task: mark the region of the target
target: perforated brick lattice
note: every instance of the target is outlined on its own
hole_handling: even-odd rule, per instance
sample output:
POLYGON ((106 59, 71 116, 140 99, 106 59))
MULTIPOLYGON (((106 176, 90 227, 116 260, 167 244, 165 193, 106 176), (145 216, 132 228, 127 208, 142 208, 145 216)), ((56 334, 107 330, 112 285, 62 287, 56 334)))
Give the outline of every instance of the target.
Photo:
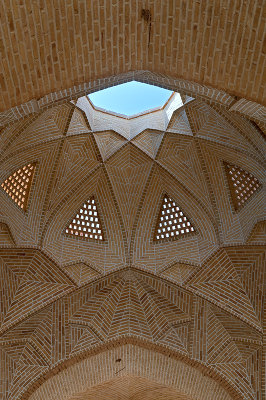
POLYGON ((155 231, 154 240, 157 241, 165 240, 174 239, 188 235, 188 234, 195 233, 195 229, 190 222, 187 217, 177 204, 166 194, 163 199, 155 231))
POLYGON ((225 163, 225 167, 233 204, 236 211, 243 207, 248 200, 257 190, 261 188, 261 184, 255 176, 239 167, 238 166, 225 163))
POLYGON ((28 202, 31 185, 36 165, 29 163, 16 171, 3 182, 1 186, 4 190, 21 209, 26 210, 28 202))
POLYGON ((89 239, 98 240, 104 240, 102 228, 97 209, 96 203, 94 197, 92 197, 85 202, 71 222, 65 230, 65 233, 71 235, 78 236, 89 239))

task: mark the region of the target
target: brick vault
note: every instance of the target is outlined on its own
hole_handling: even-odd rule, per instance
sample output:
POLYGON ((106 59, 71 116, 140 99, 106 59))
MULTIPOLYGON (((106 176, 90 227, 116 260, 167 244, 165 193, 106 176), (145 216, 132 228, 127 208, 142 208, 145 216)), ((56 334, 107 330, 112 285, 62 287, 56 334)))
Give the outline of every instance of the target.
POLYGON ((6 0, 0 5, 3 18, 2 31, 0 142, 0 267, 1 289, 0 316, 0 398, 4 400, 141 400, 264 400, 266 371, 265 268, 265 113, 263 93, 261 37, 263 4, 259 2, 216 2, 166 1, 164 6, 155 1, 50 2, 10 2, 6 0), (130 118, 116 115, 94 107, 84 94, 132 79, 154 84, 180 92, 183 104, 176 109, 170 101, 165 108, 130 118))

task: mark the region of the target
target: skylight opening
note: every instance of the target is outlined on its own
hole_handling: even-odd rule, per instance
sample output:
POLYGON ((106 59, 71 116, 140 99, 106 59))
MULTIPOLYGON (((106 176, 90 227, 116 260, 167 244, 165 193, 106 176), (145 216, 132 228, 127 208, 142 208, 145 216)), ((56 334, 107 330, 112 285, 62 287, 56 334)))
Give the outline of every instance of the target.
POLYGON ((115 86, 90 94, 88 97, 95 107, 103 109, 106 111, 123 115, 129 117, 134 115, 163 107, 174 93, 172 91, 155 86, 135 81, 125 83, 115 86))

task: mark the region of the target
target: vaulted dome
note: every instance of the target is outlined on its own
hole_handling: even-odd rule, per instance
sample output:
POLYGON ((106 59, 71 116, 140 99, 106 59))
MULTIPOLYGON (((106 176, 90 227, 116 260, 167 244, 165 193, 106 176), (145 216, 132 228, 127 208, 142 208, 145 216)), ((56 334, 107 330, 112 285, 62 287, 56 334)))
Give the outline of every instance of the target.
MULTIPOLYGON (((176 105, 174 96, 165 108, 131 119, 106 113, 93 107, 86 97, 50 108, 7 127, 1 133, 0 201, 1 205, 0 244, 1 275, 3 279, 3 298, 1 316, 1 343, 8 371, 7 390, 11 399, 28 398, 33 391, 32 380, 39 386, 42 379, 48 379, 60 363, 63 370, 68 362, 82 360, 88 353, 109 343, 139 346, 133 351, 154 346, 181 358, 185 369, 197 368, 218 386, 216 399, 247 398, 252 400, 259 390, 263 316, 262 303, 265 274, 264 266, 263 235, 263 138, 254 125, 242 117, 201 99, 182 94, 183 104, 176 105)), ((195 390, 174 385, 169 389, 170 383, 156 377, 154 384, 144 373, 138 382, 131 377, 139 374, 126 363, 127 385, 136 398, 149 398, 148 390, 168 391, 164 398, 194 399, 195 390)), ((83 393, 77 397, 70 391, 65 398, 61 392, 56 399, 99 398, 105 393, 105 383, 94 381, 95 389, 76 386, 76 393, 83 393)), ((114 388, 114 399, 118 397, 119 378, 107 373, 108 388, 114 388)), ((34 400, 46 388, 45 384, 31 396, 34 400)), ((206 394, 202 398, 214 398, 206 394)), ((123 349, 123 358, 128 350, 123 349)))
POLYGON ((94 109, 85 97, 78 100, 76 105, 70 103, 44 111, 40 116, 21 121, 13 133, 8 128, 2 132, 1 204, 16 245, 38 246, 63 266, 75 262, 86 262, 101 273, 131 266, 158 273, 175 261, 201 265, 222 246, 245 244, 255 223, 261 219, 263 214, 263 168, 263 139, 253 126, 237 116, 233 116, 198 99, 187 98, 181 107, 170 102, 167 109, 160 110, 131 119, 123 118, 94 109), (21 211, 20 196, 27 198, 27 204, 21 211), (28 179, 25 191, 22 183, 28 179))
POLYGON ((0 8, 0 292, 0 399, 8 400, 266 400, 266 384, 265 153, 266 113, 264 19, 265 9, 263 1, 197 0, 141 1, 137 0, 53 0, 15 1, 2 0, 0 8), (129 109, 114 108, 114 97, 107 103, 96 103, 95 97, 135 85, 168 93, 163 101, 146 104, 144 95, 131 96, 127 90, 118 100, 135 99, 129 109))

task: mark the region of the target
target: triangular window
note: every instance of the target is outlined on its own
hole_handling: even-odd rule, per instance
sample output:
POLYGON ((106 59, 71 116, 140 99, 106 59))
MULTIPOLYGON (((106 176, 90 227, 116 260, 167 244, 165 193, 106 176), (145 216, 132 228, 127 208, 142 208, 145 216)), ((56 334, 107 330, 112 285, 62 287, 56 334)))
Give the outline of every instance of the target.
POLYGON ((261 184, 255 176, 241 168, 235 165, 224 163, 227 177, 232 199, 234 207, 236 211, 243 207, 248 200, 257 190, 261 188, 261 184))
POLYGON ((1 186, 4 190, 21 209, 26 210, 28 202, 30 191, 32 181, 36 165, 35 163, 29 163, 16 171, 3 182, 1 186))
POLYGON ((154 235, 154 241, 171 240, 186 236, 190 234, 195 233, 195 229, 192 224, 182 210, 176 203, 175 201, 165 194, 162 203, 154 235))
POLYGON ((79 210, 68 226, 66 227, 65 232, 66 234, 79 237, 96 240, 104 240, 102 227, 99 216, 96 204, 94 197, 92 197, 86 201, 79 210))

